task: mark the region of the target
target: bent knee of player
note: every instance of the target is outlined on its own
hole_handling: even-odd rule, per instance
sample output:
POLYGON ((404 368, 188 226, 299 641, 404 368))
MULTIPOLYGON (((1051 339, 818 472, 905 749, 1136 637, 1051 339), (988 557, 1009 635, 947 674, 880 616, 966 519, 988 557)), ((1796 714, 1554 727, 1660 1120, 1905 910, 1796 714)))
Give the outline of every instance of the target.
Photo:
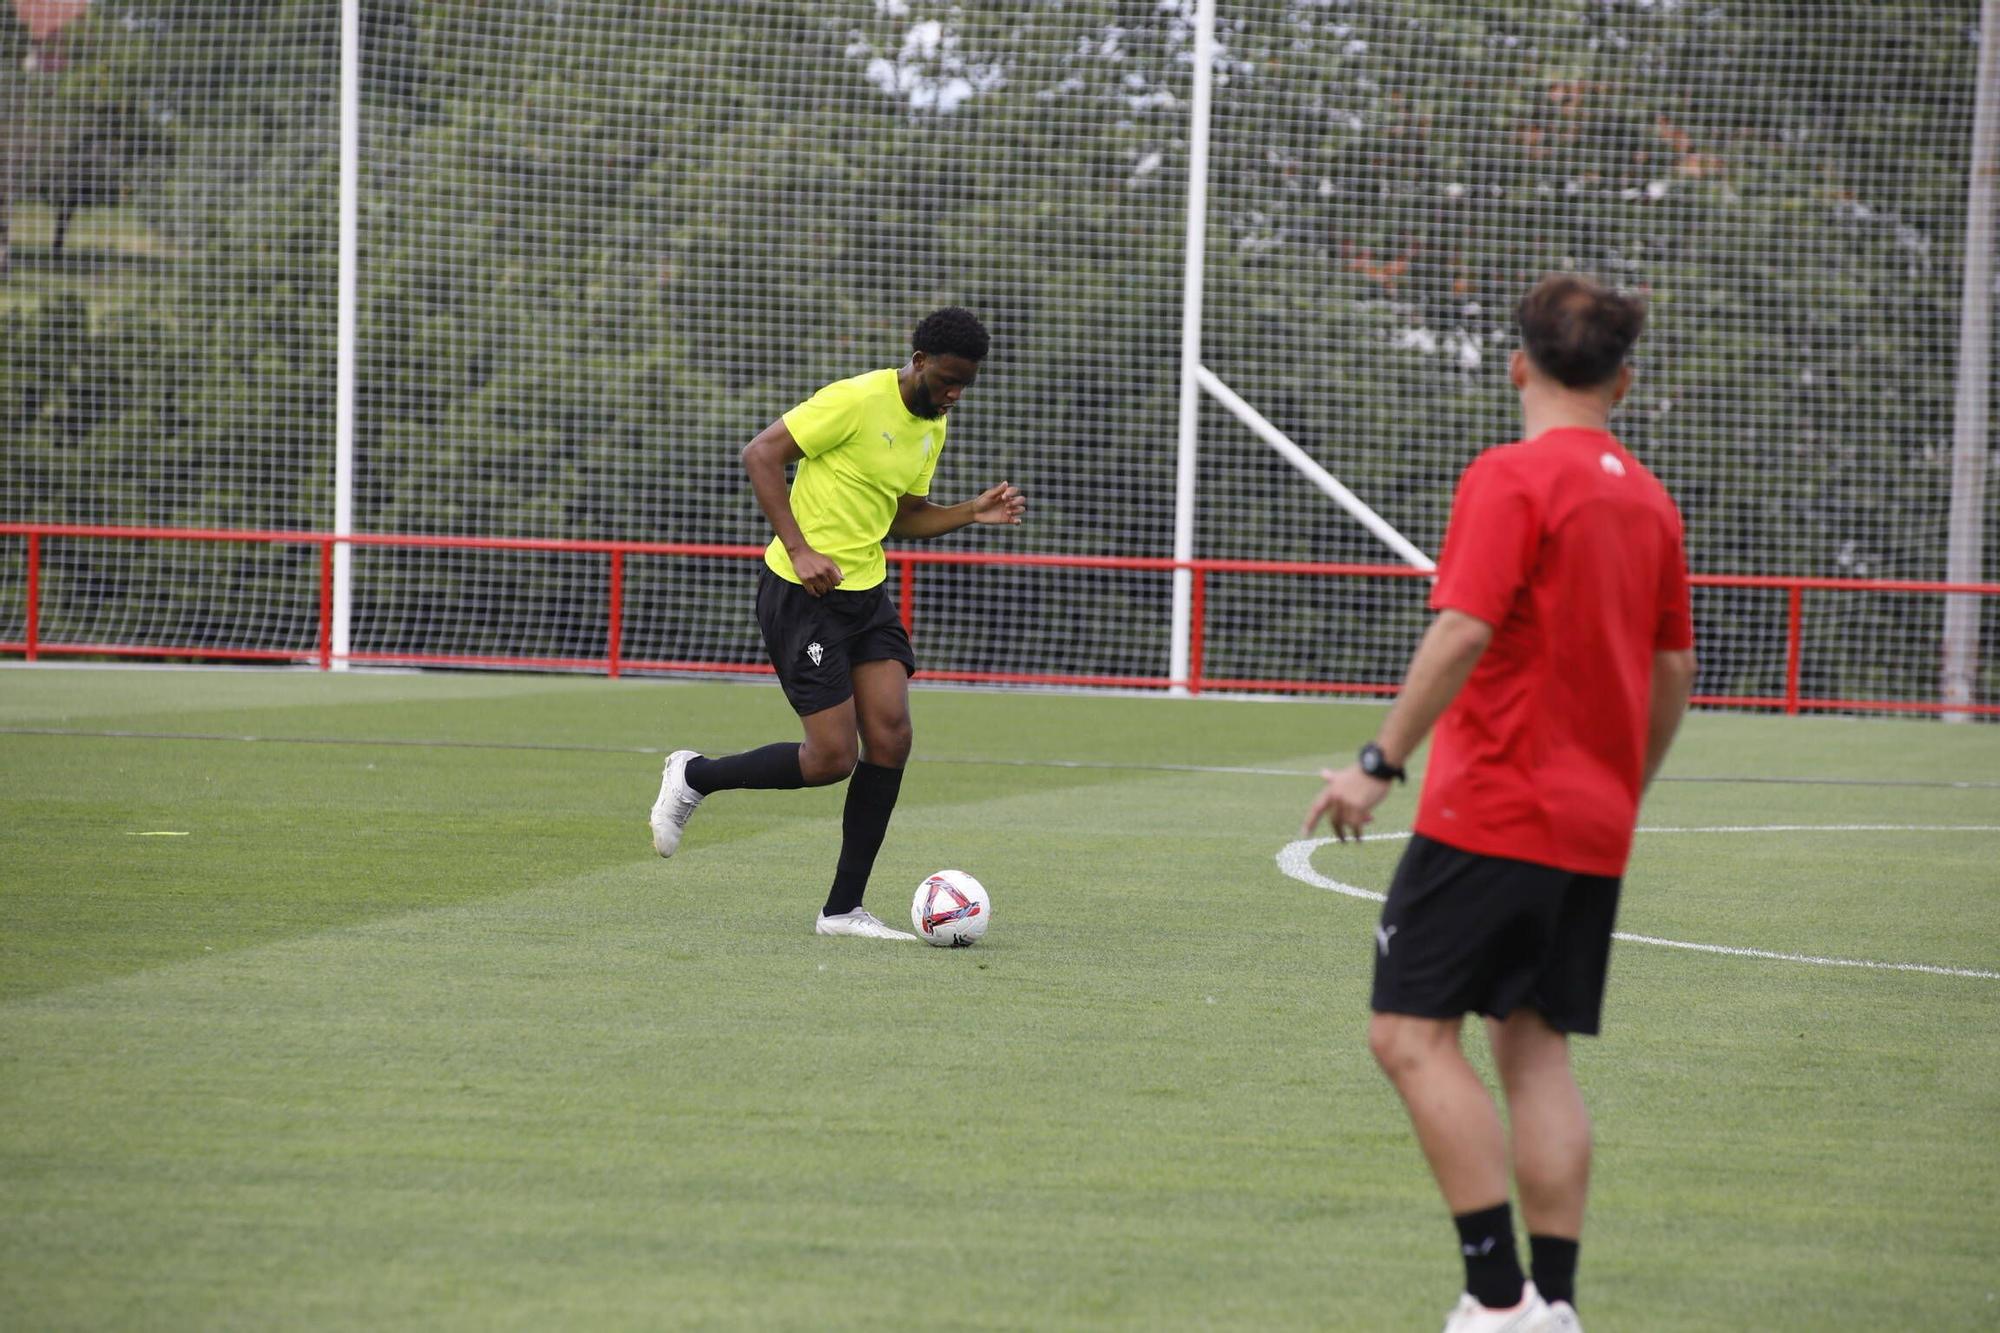
POLYGON ((862 738, 863 756, 869 763, 885 767, 900 768, 906 764, 913 746, 913 729, 909 715, 905 713, 898 718, 874 722, 865 727, 862 738))
POLYGON ((1455 1028, 1439 1020, 1394 1013, 1376 1012, 1371 1017, 1368 1032, 1369 1050, 1388 1077, 1395 1081, 1422 1068, 1437 1056, 1448 1038, 1455 1042, 1455 1028))
POLYGON ((852 773, 858 759, 857 746, 851 737, 845 744, 808 741, 801 746, 799 757, 801 776, 808 786, 828 785, 844 780, 852 773))

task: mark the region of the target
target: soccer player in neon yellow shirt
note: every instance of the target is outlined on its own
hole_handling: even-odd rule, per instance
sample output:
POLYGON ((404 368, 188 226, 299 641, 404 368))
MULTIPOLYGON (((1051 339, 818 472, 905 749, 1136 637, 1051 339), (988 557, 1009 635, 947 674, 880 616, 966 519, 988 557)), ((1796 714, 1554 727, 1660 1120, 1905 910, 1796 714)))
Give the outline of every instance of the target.
POLYGON ((917 937, 884 925, 862 906, 867 881, 890 819, 913 742, 907 683, 917 666, 910 639, 885 589, 884 537, 930 538, 976 523, 1019 525, 1027 504, 1019 488, 1005 480, 956 505, 938 506, 926 499, 946 434, 946 417, 975 379, 989 346, 988 332, 970 311, 947 306, 917 324, 908 362, 830 384, 759 433, 741 453, 754 492, 776 535, 767 549, 756 600, 758 620, 781 686, 803 725, 804 743, 777 743, 718 759, 679 749, 668 757, 650 823, 656 852, 671 857, 698 802, 714 792, 735 789, 792 789, 850 780, 844 808, 842 846, 830 892, 815 925, 816 934, 907 940, 917 937), (798 472, 787 493, 786 468, 796 461, 798 472))

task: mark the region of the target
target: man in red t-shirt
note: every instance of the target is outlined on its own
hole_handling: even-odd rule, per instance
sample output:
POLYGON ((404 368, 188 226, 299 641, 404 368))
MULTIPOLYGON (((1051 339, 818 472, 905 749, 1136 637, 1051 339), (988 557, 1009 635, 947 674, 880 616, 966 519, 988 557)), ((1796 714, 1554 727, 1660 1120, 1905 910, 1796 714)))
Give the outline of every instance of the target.
POLYGON ((1606 429, 1632 378, 1626 358, 1645 321, 1640 301, 1575 275, 1555 274, 1535 285, 1516 310, 1523 344, 1509 364, 1525 417, 1522 441, 1483 452, 1462 474, 1430 603, 1437 615, 1413 657, 1400 696, 1357 762, 1327 778, 1304 823, 1307 834, 1325 816, 1338 837, 1358 836, 1433 725, 1437 728, 1410 845, 1397 870, 1377 930, 1370 1047, 1404 1103, 1460 1233, 1467 1287, 1446 1331, 1576 1329, 1574 1276, 1590 1166, 1590 1120, 1569 1065, 1568 1035, 1597 1033, 1615 910, 1642 794, 1659 767, 1687 705, 1695 664, 1681 519, 1667 491, 1606 429), (1509 1200, 1509 1146, 1494 1102, 1460 1048, 1461 1022, 1482 1013, 1511 1114, 1513 1175, 1531 1245, 1532 1283, 1517 1258, 1509 1200))

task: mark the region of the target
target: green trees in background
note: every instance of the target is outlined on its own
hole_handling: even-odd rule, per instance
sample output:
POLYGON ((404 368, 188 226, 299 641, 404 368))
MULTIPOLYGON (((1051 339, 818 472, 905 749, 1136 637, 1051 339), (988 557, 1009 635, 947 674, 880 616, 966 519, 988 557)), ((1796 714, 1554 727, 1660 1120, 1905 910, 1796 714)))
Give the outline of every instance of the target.
POLYGON ((327 490, 323 420, 331 405, 332 254, 330 123, 325 95, 336 54, 327 6, 277 0, 194 6, 158 1, 99 5, 63 34, 59 73, 24 69, 25 37, 10 13, 0 13, 0 97, 15 128, 0 147, 13 164, 16 207, 40 199, 57 209, 57 241, 73 208, 118 202, 157 249, 182 258, 148 265, 112 298, 95 302, 91 272, 131 268, 130 256, 42 255, 16 241, 15 278, 31 266, 66 279, 67 289, 45 300, 0 305, 0 438, 0 484, 8 517, 193 526, 298 526, 327 490))
MULTIPOLYGON (((734 462, 740 442, 823 380, 897 358, 914 317, 948 299, 988 314, 998 351, 965 429, 979 460, 947 454, 945 490, 1008 472, 1034 484, 1038 522, 1013 540, 1032 549, 1158 555, 1170 549, 1189 57, 1187 17, 1153 3, 655 5, 383 2, 365 4, 358 523, 374 530, 749 541, 763 534, 734 462)), ((1205 360, 1421 544, 1434 549, 1458 466, 1514 427, 1502 373, 1512 299, 1541 270, 1572 264, 1648 290, 1654 315, 1623 431, 1683 499, 1700 570, 1935 577, 1940 571, 1975 6, 1954 4, 1301 3, 1223 4, 1213 149, 1205 360)), ((91 320, 60 299, 0 314, 0 509, 10 517, 314 527, 327 524, 333 375, 337 6, 291 0, 100 3, 78 30, 69 69, 33 90, 71 146, 36 158, 43 197, 124 201, 179 247, 149 296, 91 320)), ((1213 406, 1204 409, 1201 554, 1375 560, 1382 553, 1213 406)), ((1719 601, 1710 636, 1745 682, 1768 669, 1772 608, 1719 601)), ((0 12, 0 89, 21 106, 20 33, 0 12)), ((1853 633, 1922 634, 1871 611, 1853 633)))

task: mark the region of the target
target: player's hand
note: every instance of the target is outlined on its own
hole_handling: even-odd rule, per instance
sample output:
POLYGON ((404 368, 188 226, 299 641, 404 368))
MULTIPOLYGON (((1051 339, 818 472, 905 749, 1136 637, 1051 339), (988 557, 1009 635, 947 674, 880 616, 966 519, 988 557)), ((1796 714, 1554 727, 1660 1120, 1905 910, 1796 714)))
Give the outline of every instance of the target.
POLYGON ((834 560, 807 546, 801 552, 790 554, 793 568, 805 590, 814 597, 819 597, 836 588, 845 575, 834 560))
POLYGON ((1004 481, 979 494, 973 501, 974 521, 978 523, 1020 525, 1028 503, 1020 490, 1010 482, 1004 481))
POLYGON ((1301 837, 1310 836, 1321 819, 1325 818, 1337 838, 1344 842, 1351 833, 1355 840, 1361 840, 1363 827, 1372 820, 1372 811, 1387 795, 1391 785, 1388 780, 1373 778, 1362 772, 1357 763, 1337 771, 1321 770, 1325 785, 1311 806, 1301 829, 1301 837))

